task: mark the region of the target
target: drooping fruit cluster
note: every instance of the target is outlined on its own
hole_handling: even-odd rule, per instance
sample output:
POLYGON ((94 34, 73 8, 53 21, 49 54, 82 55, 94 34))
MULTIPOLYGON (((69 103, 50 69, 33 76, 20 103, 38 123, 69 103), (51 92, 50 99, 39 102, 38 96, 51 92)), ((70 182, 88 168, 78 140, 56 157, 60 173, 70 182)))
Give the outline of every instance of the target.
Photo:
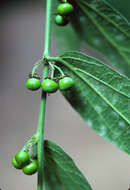
POLYGON ((43 91, 49 93, 53 93, 57 91, 58 89, 62 90, 66 90, 70 88, 70 86, 71 88, 74 82, 72 78, 67 76, 62 77, 61 79, 59 79, 58 83, 56 79, 46 78, 48 79, 43 79, 42 83, 41 81, 40 83, 40 79, 37 79, 33 77, 34 78, 29 78, 26 82, 26 87, 30 90, 35 91, 33 90, 37 90, 41 87, 43 91))
POLYGON ((27 175, 31 175, 37 172, 37 161, 35 160, 30 159, 30 157, 28 153, 24 151, 20 151, 22 152, 18 152, 14 158, 12 160, 12 165, 17 169, 22 169, 23 173, 27 175))
POLYGON ((60 4, 57 8, 57 14, 55 18, 55 23, 60 26, 64 26, 68 24, 69 22, 68 16, 74 11, 74 9, 73 5, 72 5, 66 1, 62 0, 62 2, 60 4))

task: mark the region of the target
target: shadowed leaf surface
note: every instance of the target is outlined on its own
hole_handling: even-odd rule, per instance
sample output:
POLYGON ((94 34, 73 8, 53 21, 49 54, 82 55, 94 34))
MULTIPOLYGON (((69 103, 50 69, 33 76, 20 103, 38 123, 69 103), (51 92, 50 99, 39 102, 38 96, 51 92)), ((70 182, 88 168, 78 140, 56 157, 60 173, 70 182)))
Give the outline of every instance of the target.
POLYGON ((108 2, 111 6, 121 13, 128 21, 129 23, 130 21, 130 1, 128 0, 103 0, 107 2, 108 2))
POLYGON ((75 0, 76 4, 76 6, 74 3, 75 9, 75 15, 70 19, 72 19, 72 23, 76 31, 85 43, 89 45, 100 53, 105 56, 111 65, 122 73, 123 73, 128 76, 130 76, 130 26, 126 20, 117 12, 108 5, 105 1, 97 0, 75 0))

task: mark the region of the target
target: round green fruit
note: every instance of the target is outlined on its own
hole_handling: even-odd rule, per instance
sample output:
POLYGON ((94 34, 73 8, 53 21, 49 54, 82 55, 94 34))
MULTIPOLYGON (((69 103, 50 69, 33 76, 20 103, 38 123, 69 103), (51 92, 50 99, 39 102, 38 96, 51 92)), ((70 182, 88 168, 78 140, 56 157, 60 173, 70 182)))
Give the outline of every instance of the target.
POLYGON ((57 8, 58 15, 59 14, 65 16, 63 15, 67 15, 73 12, 74 11, 74 7, 69 3, 61 3, 57 8))
POLYGON ((67 18, 60 15, 57 15, 55 18, 55 23, 60 26, 64 26, 68 24, 69 22, 67 18))
POLYGON ((37 162, 35 161, 33 161, 27 165, 25 167, 24 166, 22 170, 24 174, 29 175, 31 175, 37 172, 37 162))
POLYGON ((59 86, 60 90, 65 90, 71 87, 72 87, 72 86, 74 82, 72 78, 70 77, 65 77, 59 80, 59 86))
POLYGON ((21 151, 22 152, 18 152, 15 157, 16 161, 21 167, 27 164, 28 162, 29 164, 30 159, 29 154, 27 152, 21 151))
POLYGON ((33 91, 37 90, 41 87, 41 83, 39 79, 35 78, 30 78, 28 79, 27 79, 25 84, 27 88, 28 89, 33 91))
POLYGON ((17 169, 21 169, 22 168, 20 164, 16 161, 15 156, 12 160, 12 165, 17 169))
POLYGON ((44 79, 41 84, 42 89, 44 92, 48 92, 51 93, 56 92, 58 88, 58 84, 54 81, 50 79, 44 79))

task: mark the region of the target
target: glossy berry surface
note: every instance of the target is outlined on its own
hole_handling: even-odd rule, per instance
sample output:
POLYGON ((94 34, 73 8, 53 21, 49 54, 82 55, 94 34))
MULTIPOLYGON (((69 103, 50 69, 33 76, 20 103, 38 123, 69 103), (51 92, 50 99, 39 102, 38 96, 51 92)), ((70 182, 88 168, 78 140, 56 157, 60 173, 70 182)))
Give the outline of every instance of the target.
POLYGON ((12 165, 17 169, 21 169, 22 168, 20 164, 18 164, 18 163, 15 158, 15 156, 12 160, 12 165))
POLYGON ((67 18, 60 15, 57 15, 55 18, 55 23, 60 26, 64 26, 68 24, 69 22, 67 18))
POLYGON ((71 87, 72 87, 72 86, 74 82, 72 78, 70 77, 64 77, 64 78, 59 80, 59 86, 60 90, 65 90, 71 87))
POLYGON ((50 79, 46 79, 42 81, 41 85, 42 89, 44 92, 48 92, 52 93, 57 91, 58 87, 58 84, 54 81, 50 79))
POLYGON ((29 162, 30 158, 28 153, 23 151, 19 152, 18 152, 15 157, 16 161, 20 166, 24 166, 25 165, 29 162))
POLYGON ((32 162, 24 167, 23 168, 22 170, 24 174, 29 175, 31 175, 37 172, 37 162, 36 161, 32 161, 32 162))
POLYGON ((25 84, 27 88, 28 89, 33 91, 37 90, 41 87, 41 83, 39 79, 35 78, 30 78, 28 79, 27 79, 25 84))
POLYGON ((57 8, 57 10, 58 14, 63 15, 67 15, 74 11, 74 10, 73 6, 69 3, 61 3, 57 8))

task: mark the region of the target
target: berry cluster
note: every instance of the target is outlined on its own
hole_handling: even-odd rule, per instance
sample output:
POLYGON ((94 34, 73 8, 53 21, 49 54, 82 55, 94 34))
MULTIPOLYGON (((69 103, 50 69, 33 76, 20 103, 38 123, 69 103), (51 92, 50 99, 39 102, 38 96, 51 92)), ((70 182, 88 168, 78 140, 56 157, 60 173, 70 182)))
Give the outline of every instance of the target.
POLYGON ((74 11, 74 7, 69 3, 65 1, 67 0, 62 0, 61 4, 57 7, 57 14, 55 19, 55 23, 58 25, 63 26, 67 25, 69 22, 68 16, 74 11))
POLYGON ((27 175, 31 175, 37 172, 37 161, 35 160, 30 159, 30 157, 28 153, 24 151, 20 151, 22 152, 18 152, 14 158, 12 160, 12 165, 17 169, 22 169, 23 173, 27 175))
POLYGON ((41 87, 43 91, 49 93, 53 93, 57 91, 58 89, 62 90, 66 90, 70 88, 71 86, 72 88, 73 83, 73 79, 71 77, 65 76, 60 79, 59 80, 57 83, 57 79, 50 79, 52 78, 42 79, 44 80, 42 82, 39 81, 41 80, 33 76, 31 78, 27 79, 26 83, 26 87, 30 90, 34 91, 39 89, 41 87))

